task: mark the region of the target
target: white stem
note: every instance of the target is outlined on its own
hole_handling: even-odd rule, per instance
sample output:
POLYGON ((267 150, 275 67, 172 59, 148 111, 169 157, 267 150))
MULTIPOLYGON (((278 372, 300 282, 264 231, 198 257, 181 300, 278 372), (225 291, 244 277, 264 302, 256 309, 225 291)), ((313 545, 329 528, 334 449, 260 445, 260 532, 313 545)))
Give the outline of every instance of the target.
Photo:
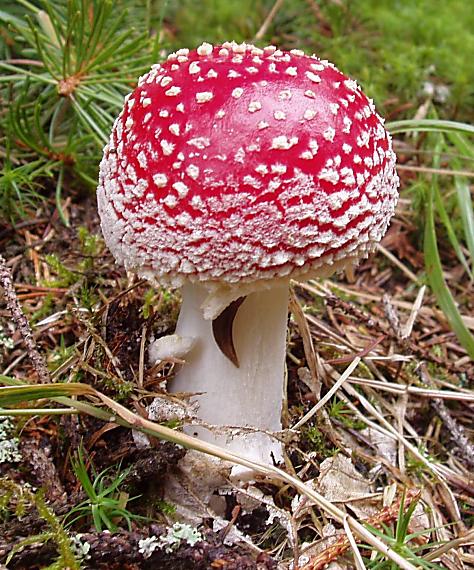
MULTIPOLYGON (((233 327, 234 344, 240 365, 239 369, 223 355, 213 338, 212 321, 203 319, 201 306, 208 292, 199 285, 185 285, 182 290, 183 302, 175 333, 183 337, 193 337, 197 340, 185 363, 170 386, 173 392, 204 392, 194 398, 199 404, 198 416, 207 423, 219 426, 242 426, 274 431, 281 431, 281 419, 288 306, 288 285, 249 294, 237 312, 233 327)), ((201 426, 190 426, 185 431, 208 442, 225 445, 229 449, 260 462, 271 464, 273 455, 277 460, 281 459, 281 444, 262 432, 239 434, 232 438, 216 434, 201 426)))

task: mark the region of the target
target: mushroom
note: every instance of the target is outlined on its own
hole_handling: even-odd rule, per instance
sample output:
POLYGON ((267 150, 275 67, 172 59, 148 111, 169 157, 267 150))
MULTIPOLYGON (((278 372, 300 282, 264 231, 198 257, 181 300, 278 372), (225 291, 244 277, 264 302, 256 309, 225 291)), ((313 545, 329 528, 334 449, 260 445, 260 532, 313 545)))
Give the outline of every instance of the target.
MULTIPOLYGON (((182 287, 183 303, 172 344, 175 355, 189 351, 171 386, 173 392, 195 392, 199 418, 210 425, 242 427, 234 436, 201 426, 187 426, 187 431, 211 442, 223 443, 245 456, 267 463, 281 458, 281 444, 268 433, 281 430, 289 282, 328 275, 367 256, 385 232, 396 205, 399 184, 390 137, 374 107, 355 82, 338 71, 331 63, 297 50, 286 52, 271 46, 262 49, 246 44, 230 42, 215 46, 205 43, 195 50, 180 49, 140 79, 137 88, 126 98, 124 108, 116 121, 100 167, 98 201, 103 235, 117 261, 142 276, 172 287, 182 287)), ((154 355, 163 354, 163 344, 157 343, 154 355)))

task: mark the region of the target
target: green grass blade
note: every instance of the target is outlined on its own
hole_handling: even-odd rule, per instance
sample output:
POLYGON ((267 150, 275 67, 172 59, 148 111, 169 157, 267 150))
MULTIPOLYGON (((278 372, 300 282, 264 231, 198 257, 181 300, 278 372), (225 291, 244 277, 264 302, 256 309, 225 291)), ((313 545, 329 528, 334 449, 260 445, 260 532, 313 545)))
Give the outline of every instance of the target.
POLYGON ((471 257, 471 264, 474 263, 474 213, 473 202, 470 190, 470 186, 465 178, 457 176, 455 179, 455 184, 458 200, 458 204, 461 216, 466 243, 471 257))
MULTIPOLYGON (((434 200, 436 211, 445 227, 449 241, 461 263, 471 279, 472 279, 472 274, 464 254, 450 218, 445 206, 445 198, 441 192, 440 186, 438 183, 438 178, 437 176, 433 178, 433 180, 431 189, 434 200)), ((440 159, 441 153, 444 148, 444 137, 440 137, 440 142, 436 145, 433 163, 435 169, 440 169, 440 159)))
POLYGON ((94 394, 93 390, 85 384, 77 383, 72 383, 68 384, 29 385, 11 386, 13 387, 0 387, 0 407, 3 407, 16 404, 20 402, 48 398, 54 398, 60 396, 66 396, 86 394, 94 394))
POLYGON ((430 286, 440 307, 445 315, 463 347, 465 348, 471 358, 474 358, 474 338, 464 323, 456 305, 455 301, 445 281, 437 244, 434 214, 434 195, 436 182, 434 181, 431 187, 426 206, 426 220, 424 242, 424 251, 427 274, 430 286))
POLYGON ((405 132, 447 132, 462 133, 474 135, 474 126, 469 124, 453 121, 430 119, 412 119, 410 120, 393 121, 386 124, 387 129, 393 134, 405 132))
POLYGON ((461 245, 454 229, 447 211, 444 205, 444 198, 441 193, 439 186, 436 183, 434 190, 434 199, 437 212, 446 230, 449 241, 461 263, 472 280, 472 275, 471 271, 461 247, 461 245))

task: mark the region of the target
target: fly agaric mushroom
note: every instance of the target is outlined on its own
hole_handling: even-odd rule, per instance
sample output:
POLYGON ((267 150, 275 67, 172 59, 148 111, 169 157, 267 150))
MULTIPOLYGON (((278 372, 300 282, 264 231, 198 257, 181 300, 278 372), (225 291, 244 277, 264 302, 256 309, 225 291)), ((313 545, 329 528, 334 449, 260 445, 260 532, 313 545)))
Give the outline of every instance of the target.
MULTIPOLYGON (((396 204, 398 183, 391 140, 371 102, 354 82, 328 62, 294 49, 287 53, 272 46, 263 48, 231 42, 216 47, 206 43, 194 50, 181 49, 150 69, 127 99, 114 127, 101 164, 98 198, 103 234, 116 260, 130 270, 168 286, 182 287, 183 302, 173 342, 194 345, 172 384, 172 390, 198 393, 199 417, 210 424, 249 427, 263 431, 241 433, 229 439, 203 427, 191 426, 188 431, 208 441, 225 443, 233 450, 265 463, 281 457, 281 445, 264 432, 280 431, 289 280, 326 276, 367 256, 385 233, 396 204)), ((158 341, 154 351, 159 357, 162 347, 158 341)))

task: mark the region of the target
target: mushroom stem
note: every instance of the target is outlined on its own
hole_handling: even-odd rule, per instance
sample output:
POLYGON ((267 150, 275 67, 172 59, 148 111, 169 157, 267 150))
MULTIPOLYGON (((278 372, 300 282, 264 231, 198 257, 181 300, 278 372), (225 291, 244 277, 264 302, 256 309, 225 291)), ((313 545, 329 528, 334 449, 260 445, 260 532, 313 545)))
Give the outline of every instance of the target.
MULTIPOLYGON (((188 284, 182 289, 183 301, 176 332, 179 336, 194 337, 196 341, 183 366, 173 381, 171 388, 173 392, 189 392, 204 393, 193 398, 199 403, 198 417, 208 423, 217 426, 231 426, 248 427, 272 431, 280 431, 286 344, 286 334, 288 307, 288 284, 249 294, 238 310, 233 326, 233 340, 240 364, 238 368, 222 353, 213 337, 212 321, 203 319, 201 306, 208 293, 203 286, 188 284)), ((268 463, 282 458, 281 444, 263 432, 250 432, 238 433, 232 437, 224 434, 219 434, 200 426, 186 426, 185 431, 209 442, 225 445, 230 449, 255 460, 268 463)))

